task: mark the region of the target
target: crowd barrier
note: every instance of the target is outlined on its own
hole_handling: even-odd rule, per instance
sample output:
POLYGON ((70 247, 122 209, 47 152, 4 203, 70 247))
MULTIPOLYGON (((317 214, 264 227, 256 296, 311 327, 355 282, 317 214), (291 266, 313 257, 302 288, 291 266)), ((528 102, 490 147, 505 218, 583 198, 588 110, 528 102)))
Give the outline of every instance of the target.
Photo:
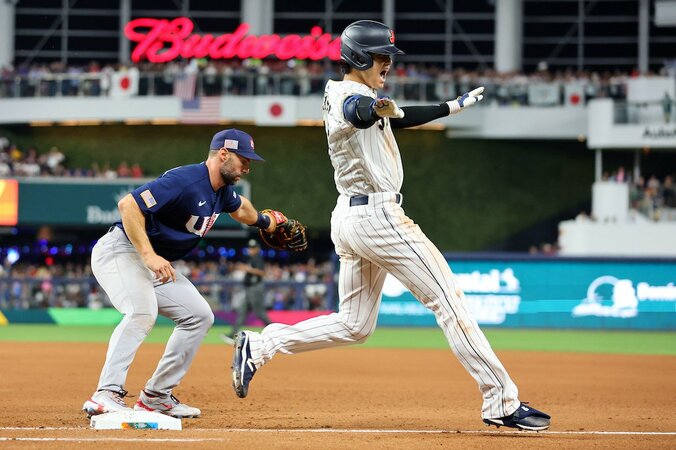
MULTIPOLYGON (((474 316, 479 324, 486 326, 527 328, 676 330, 676 259, 577 258, 517 256, 450 255, 447 260, 474 316)), ((110 305, 104 300, 94 279, 55 279, 47 280, 2 278, 0 282, 0 309, 6 322, 39 321, 65 323, 54 318, 80 313, 53 311, 84 310, 99 311, 110 305), (80 308, 62 308, 65 306, 80 306, 80 308)), ((275 319, 290 324, 317 314, 325 314, 338 310, 334 283, 267 282, 268 305, 275 319)), ((419 303, 407 289, 389 274, 385 283, 378 321, 382 326, 432 327, 437 325, 434 315, 419 303)), ((231 305, 243 296, 241 283, 234 281, 195 281, 197 286, 216 312, 217 322, 231 323, 234 318, 231 305)), ((114 311, 105 317, 113 324, 120 318, 114 311)))

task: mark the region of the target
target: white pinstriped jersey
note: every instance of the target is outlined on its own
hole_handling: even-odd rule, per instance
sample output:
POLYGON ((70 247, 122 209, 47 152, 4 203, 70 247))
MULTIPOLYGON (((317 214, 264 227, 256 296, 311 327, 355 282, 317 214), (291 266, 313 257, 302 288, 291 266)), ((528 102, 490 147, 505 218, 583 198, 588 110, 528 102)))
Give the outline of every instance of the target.
POLYGON ((376 91, 363 84, 351 81, 330 81, 326 85, 323 106, 323 117, 328 140, 330 158, 335 171, 334 180, 339 194, 350 196, 380 192, 399 192, 403 182, 403 170, 399 150, 387 118, 366 129, 358 129, 345 119, 343 112, 343 103, 349 97, 356 94, 377 98, 376 91))
POLYGON ((248 333, 251 357, 256 367, 261 367, 277 353, 291 354, 366 341, 375 329, 385 281, 388 274, 394 276, 427 308, 432 311, 448 342, 460 362, 476 381, 483 395, 482 418, 499 418, 511 415, 519 406, 518 389, 493 351, 472 315, 464 295, 443 255, 412 220, 406 216, 401 205, 401 197, 396 195, 402 185, 403 175, 399 151, 387 118, 366 129, 357 129, 343 117, 343 103, 350 95, 359 94, 375 98, 376 91, 360 83, 349 81, 329 81, 325 91, 323 113, 329 146, 329 154, 335 170, 335 182, 340 195, 331 216, 331 237, 340 260, 338 287, 340 303, 338 312, 309 319, 293 325, 270 324, 260 333, 248 333), (351 196, 368 194, 367 202, 351 202, 351 196))

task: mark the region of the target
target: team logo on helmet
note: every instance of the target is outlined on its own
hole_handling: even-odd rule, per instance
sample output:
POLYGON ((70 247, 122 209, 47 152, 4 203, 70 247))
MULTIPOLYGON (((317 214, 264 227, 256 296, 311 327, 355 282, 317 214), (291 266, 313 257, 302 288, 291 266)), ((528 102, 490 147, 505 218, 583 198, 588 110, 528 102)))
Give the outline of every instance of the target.
POLYGON ((394 31, 390 29, 389 32, 389 40, 391 44, 394 44, 395 40, 395 38, 394 31))
POLYGON ((254 142, 252 138, 250 141, 250 145, 253 150, 254 147, 254 142))

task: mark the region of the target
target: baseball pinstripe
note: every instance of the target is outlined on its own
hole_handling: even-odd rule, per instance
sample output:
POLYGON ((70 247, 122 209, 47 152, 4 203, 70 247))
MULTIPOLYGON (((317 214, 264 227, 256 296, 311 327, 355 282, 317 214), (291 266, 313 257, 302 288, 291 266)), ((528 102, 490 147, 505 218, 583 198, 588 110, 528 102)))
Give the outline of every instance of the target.
POLYGON ((357 130, 344 119, 342 107, 344 101, 349 95, 359 94, 375 98, 376 91, 362 84, 349 81, 329 81, 326 87, 323 113, 328 139, 330 158, 335 171, 334 180, 339 193, 350 196, 378 192, 399 192, 403 182, 403 170, 398 146, 389 126, 389 119, 383 119, 377 124, 367 129, 357 130))
POLYGON ((453 275, 442 255, 414 222, 405 215, 401 206, 394 201, 395 193, 370 194, 368 205, 350 207, 348 196, 340 196, 332 220, 332 236, 341 260, 341 269, 339 281, 340 312, 302 322, 293 326, 273 325, 266 327, 261 335, 251 334, 252 352, 256 357, 255 362, 258 366, 265 364, 278 352, 290 354, 322 348, 361 342, 374 331, 385 276, 388 272, 398 278, 428 308, 433 312, 451 347, 461 363, 477 382, 484 397, 482 417, 501 417, 512 413, 519 405, 517 388, 496 356, 467 308, 462 291, 458 288, 453 275))
POLYGON ((482 417, 489 418, 509 416, 519 408, 518 389, 495 354, 467 307, 465 297, 444 257, 413 221, 405 215, 400 203, 403 175, 400 154, 387 118, 366 129, 358 129, 344 118, 342 104, 349 95, 358 94, 375 98, 376 91, 363 84, 351 81, 330 81, 326 88, 323 110, 331 161, 335 170, 335 181, 339 196, 331 221, 332 239, 340 259, 339 291, 340 301, 338 313, 312 319, 293 325, 271 324, 260 333, 250 333, 251 354, 257 367, 264 365, 278 352, 290 354, 323 348, 362 342, 371 335, 375 327, 385 276, 390 273, 406 286, 421 303, 435 314, 436 320, 458 360, 476 381, 483 396, 482 417), (367 204, 350 205, 351 196, 368 195, 367 204))

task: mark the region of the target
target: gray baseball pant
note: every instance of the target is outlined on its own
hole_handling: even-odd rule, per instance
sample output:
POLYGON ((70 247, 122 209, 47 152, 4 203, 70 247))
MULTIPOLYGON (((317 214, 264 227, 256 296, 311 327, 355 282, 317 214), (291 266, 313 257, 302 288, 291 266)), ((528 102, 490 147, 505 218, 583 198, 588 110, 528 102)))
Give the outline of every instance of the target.
POLYGON ((173 320, 176 326, 166 345, 165 351, 154 373, 145 386, 145 390, 152 395, 168 396, 184 377, 204 337, 214 322, 214 315, 209 305, 190 281, 180 273, 176 273, 177 281, 161 284, 154 280, 154 273, 144 265, 142 259, 121 229, 114 227, 96 243, 92 251, 91 264, 93 273, 115 307, 124 317, 111 336, 105 362, 100 377, 98 388, 118 391, 124 388, 128 370, 138 349, 155 323, 158 313, 173 320))

